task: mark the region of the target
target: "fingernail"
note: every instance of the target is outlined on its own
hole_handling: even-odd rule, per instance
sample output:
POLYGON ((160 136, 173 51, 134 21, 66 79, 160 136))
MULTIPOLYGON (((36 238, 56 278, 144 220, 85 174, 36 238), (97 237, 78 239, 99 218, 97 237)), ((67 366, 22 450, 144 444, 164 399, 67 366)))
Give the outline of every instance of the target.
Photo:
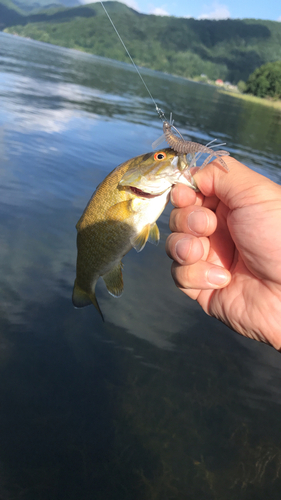
POLYGON ((198 210, 190 213, 188 217, 188 226, 190 230, 198 234, 204 234, 207 228, 208 224, 208 219, 206 213, 202 210, 198 210))
POLYGON ((186 261, 187 258, 190 252, 192 244, 192 238, 186 237, 178 241, 177 242, 175 246, 175 251, 179 261, 183 262, 186 261))
POLYGON ((210 284, 217 285, 222 285, 226 283, 229 279, 229 275, 224 269, 216 267, 211 267, 213 268, 210 268, 207 274, 207 278, 210 284))

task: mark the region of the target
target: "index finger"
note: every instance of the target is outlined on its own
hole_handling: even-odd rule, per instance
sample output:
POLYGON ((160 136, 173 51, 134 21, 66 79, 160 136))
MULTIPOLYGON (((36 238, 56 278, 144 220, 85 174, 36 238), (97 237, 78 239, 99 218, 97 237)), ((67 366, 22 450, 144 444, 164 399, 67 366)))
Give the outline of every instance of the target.
POLYGON ((197 205, 202 206, 204 197, 201 193, 195 191, 189 187, 183 184, 177 184, 172 187, 170 198, 173 205, 177 208, 181 208, 186 207, 192 205, 197 205))

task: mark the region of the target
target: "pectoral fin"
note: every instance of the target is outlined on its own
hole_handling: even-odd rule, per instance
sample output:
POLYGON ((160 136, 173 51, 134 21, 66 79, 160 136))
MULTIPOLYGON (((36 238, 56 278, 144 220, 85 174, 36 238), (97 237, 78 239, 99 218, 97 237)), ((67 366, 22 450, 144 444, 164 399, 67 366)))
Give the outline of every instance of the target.
POLYGON ((148 240, 151 243, 155 245, 158 245, 160 238, 160 232, 158 227, 156 223, 155 223, 151 225, 150 228, 148 240))
POLYGON ((123 201, 116 204, 111 207, 107 210, 106 215, 107 219, 112 220, 116 220, 121 221, 126 219, 132 215, 132 208, 131 206, 132 200, 126 200, 128 201, 123 201))
POLYGON ((137 252, 140 252, 144 247, 148 239, 150 232, 150 224, 147 224, 138 235, 134 240, 132 243, 133 247, 135 248, 137 252))
POLYGON ((95 293, 94 291, 90 294, 89 294, 80 288, 77 284, 76 280, 75 280, 72 298, 72 300, 74 307, 78 308, 82 308, 92 304, 96 307, 101 316, 103 321, 104 321, 104 319, 103 315, 96 298, 95 293))
POLYGON ((121 260, 111 271, 102 276, 107 288, 108 292, 115 297, 118 297, 122 295, 123 289, 122 265, 122 264, 121 260))

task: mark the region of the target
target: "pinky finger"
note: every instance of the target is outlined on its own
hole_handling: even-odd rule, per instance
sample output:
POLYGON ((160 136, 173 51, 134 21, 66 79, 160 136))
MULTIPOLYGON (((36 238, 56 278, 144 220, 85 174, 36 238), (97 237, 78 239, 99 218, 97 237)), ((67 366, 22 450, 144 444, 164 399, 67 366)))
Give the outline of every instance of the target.
POLYGON ((173 261, 171 272, 176 285, 180 288, 189 289, 206 290, 223 288, 228 285, 231 279, 231 275, 228 270, 220 266, 217 266, 208 262, 200 260, 195 264, 184 266, 173 261))

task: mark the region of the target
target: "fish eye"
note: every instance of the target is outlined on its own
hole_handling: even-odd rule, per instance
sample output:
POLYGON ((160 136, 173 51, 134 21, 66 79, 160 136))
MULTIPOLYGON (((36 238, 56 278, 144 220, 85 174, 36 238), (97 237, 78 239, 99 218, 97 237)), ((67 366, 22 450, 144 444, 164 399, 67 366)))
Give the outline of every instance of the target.
POLYGON ((158 152, 154 154, 154 159, 157 160, 162 160, 166 158, 166 153, 164 152, 158 152))

